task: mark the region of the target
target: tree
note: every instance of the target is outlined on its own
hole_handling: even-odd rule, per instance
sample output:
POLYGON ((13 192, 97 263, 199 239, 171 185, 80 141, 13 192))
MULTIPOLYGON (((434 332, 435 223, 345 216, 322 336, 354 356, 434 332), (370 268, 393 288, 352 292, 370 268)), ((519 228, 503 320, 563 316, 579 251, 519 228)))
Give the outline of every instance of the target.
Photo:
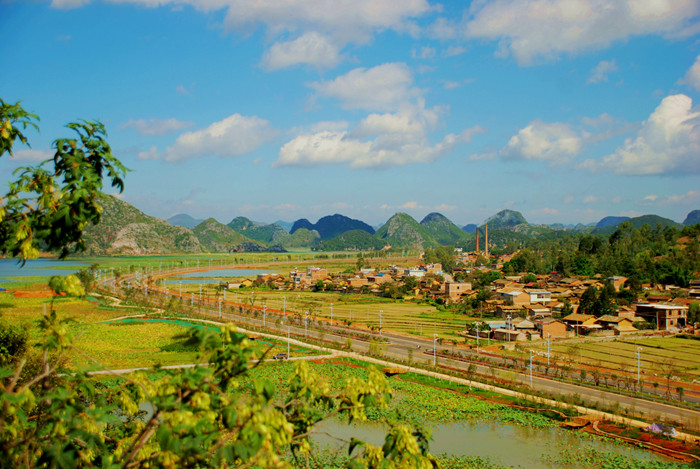
POLYGON ((615 289, 611 282, 607 280, 595 303, 594 314, 599 317, 605 315, 611 315, 615 313, 615 300, 616 294, 615 289))
MULTIPOLYGON (((123 178, 127 170, 112 154, 106 139, 106 130, 100 122, 81 121, 77 123, 70 123, 66 126, 78 134, 77 138, 59 138, 52 143, 55 153, 52 159, 33 167, 17 168, 18 179, 10 184, 9 192, 0 199, 0 253, 19 257, 24 260, 38 257, 40 250, 58 252, 63 259, 71 252, 84 249, 83 231, 88 224, 98 224, 102 208, 99 203, 104 177, 110 180, 113 187, 123 190, 123 178)), ((0 158, 6 153, 11 154, 16 141, 29 145, 22 131, 29 127, 38 128, 36 124, 38 117, 25 111, 18 103, 9 104, 0 99, 0 158)))
POLYGON ((596 309, 597 293, 597 289, 593 286, 589 286, 584 292, 581 297, 578 310, 576 311, 580 314, 594 314, 596 309))

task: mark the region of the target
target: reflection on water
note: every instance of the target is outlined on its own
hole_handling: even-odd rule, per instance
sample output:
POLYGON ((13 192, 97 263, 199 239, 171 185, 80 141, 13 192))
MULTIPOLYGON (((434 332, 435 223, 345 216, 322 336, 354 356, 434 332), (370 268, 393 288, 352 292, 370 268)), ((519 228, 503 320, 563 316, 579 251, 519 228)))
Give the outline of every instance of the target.
MULTIPOLYGON (((667 461, 665 459, 643 450, 581 435, 575 432, 556 427, 542 429, 498 423, 475 422, 477 423, 460 422, 433 426, 429 452, 435 455, 443 453, 460 456, 478 456, 492 459, 505 466, 539 469, 549 469, 553 466, 543 460, 547 455, 578 454, 590 449, 608 453, 620 454, 639 460, 667 461)), ((347 450, 347 443, 353 436, 369 443, 382 446, 386 430, 382 425, 371 423, 356 423, 351 426, 332 420, 322 422, 318 427, 313 440, 320 446, 347 450), (346 442, 339 441, 335 438, 340 438, 346 442)), ((573 464, 566 467, 574 469, 585 467, 573 464)))
POLYGON ((29 260, 23 265, 15 259, 0 259, 0 279, 4 281, 11 281, 12 279, 33 276, 39 276, 68 275, 74 273, 87 266, 85 263, 73 261, 63 261, 52 259, 43 259, 29 260))

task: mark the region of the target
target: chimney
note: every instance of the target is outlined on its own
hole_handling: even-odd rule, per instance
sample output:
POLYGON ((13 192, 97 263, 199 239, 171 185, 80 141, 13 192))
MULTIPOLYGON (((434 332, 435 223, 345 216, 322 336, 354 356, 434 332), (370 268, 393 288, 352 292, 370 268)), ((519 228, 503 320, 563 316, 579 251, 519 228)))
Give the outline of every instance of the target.
POLYGON ((476 234, 476 247, 475 252, 478 253, 479 251, 479 228, 477 227, 475 232, 476 234))
POLYGON ((488 241, 488 224, 486 224, 485 227, 485 257, 489 258, 488 257, 489 255, 488 250, 489 246, 488 241))

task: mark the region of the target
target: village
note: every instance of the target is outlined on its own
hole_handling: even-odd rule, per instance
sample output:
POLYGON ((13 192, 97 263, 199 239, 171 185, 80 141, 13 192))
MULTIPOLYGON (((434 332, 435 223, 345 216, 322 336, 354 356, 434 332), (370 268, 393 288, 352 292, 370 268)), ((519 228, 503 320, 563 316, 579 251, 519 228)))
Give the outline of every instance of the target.
POLYGON ((264 287, 285 291, 319 291, 384 296, 407 302, 425 302, 456 310, 474 319, 460 335, 473 338, 487 338, 499 341, 515 342, 570 338, 580 336, 600 337, 649 333, 655 331, 666 333, 688 332, 700 334, 693 324, 695 317, 688 318, 692 303, 700 301, 700 279, 691 280, 689 289, 673 285, 641 285, 641 290, 631 290, 624 276, 583 278, 563 276, 556 271, 546 275, 525 274, 502 276, 503 266, 514 254, 490 258, 490 266, 476 265, 486 253, 465 253, 457 248, 454 252, 456 266, 451 273, 444 272, 441 263, 424 263, 403 267, 392 265, 372 267, 359 262, 356 271, 330 272, 325 268, 310 266, 303 270, 296 268, 287 274, 260 274, 257 278, 223 284, 227 289, 264 287), (595 311, 581 305, 586 303, 587 293, 599 302, 605 295, 609 304, 595 311))

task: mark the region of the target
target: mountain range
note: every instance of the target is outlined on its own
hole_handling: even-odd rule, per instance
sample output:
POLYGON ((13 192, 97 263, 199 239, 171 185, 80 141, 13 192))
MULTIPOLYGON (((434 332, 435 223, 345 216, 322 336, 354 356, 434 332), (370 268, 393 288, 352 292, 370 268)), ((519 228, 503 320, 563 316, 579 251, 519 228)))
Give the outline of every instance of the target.
POLYGON ((309 248, 323 251, 401 249, 424 249, 447 244, 474 249, 477 230, 482 241, 488 224, 490 244, 502 246, 510 242, 521 243, 529 239, 559 236, 566 232, 581 232, 604 235, 612 234, 620 223, 627 222, 638 228, 645 224, 677 227, 700 223, 700 210, 690 211, 683 225, 656 215, 645 215, 638 217, 606 217, 594 225, 530 225, 519 211, 503 210, 485 220, 481 225, 470 224, 460 228, 442 214, 435 212, 428 214, 419 222, 406 213, 396 213, 376 230, 367 223, 338 214, 322 217, 315 224, 304 218, 291 223, 279 222, 268 224, 255 222, 245 217, 236 217, 226 225, 212 218, 199 220, 186 214, 179 214, 167 220, 149 216, 127 203, 111 196, 103 196, 100 200, 103 210, 101 224, 87 228, 85 234, 87 255, 196 253, 205 252, 248 252, 269 251, 282 252, 289 248, 309 248))

